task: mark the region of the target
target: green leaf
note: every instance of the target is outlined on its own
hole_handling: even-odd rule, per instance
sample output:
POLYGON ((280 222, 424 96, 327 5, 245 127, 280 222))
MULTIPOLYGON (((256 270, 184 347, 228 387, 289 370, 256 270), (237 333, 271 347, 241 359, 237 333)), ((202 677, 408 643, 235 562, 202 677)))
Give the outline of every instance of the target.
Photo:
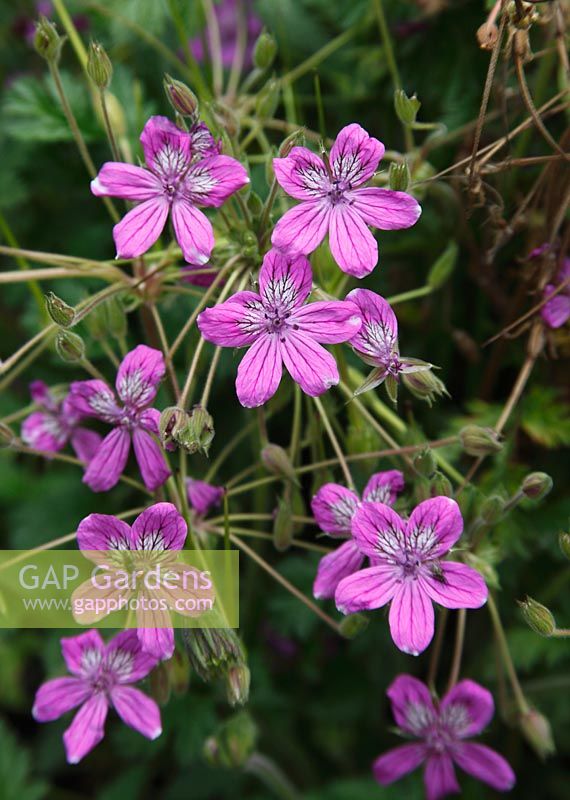
POLYGON ((432 266, 427 278, 427 285, 433 289, 437 289, 444 285, 451 276, 455 267, 459 248, 455 241, 451 241, 445 250, 432 266))
POLYGON ((39 800, 46 796, 47 786, 30 777, 30 761, 28 751, 24 750, 4 721, 0 720, 0 740, 2 744, 0 748, 0 784, 2 788, 1 795, 3 800, 39 800))

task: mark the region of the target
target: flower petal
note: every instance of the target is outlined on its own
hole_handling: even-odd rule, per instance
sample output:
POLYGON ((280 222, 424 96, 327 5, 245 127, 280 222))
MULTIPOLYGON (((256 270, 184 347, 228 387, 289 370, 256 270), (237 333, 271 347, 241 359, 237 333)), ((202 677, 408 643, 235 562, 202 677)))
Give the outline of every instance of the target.
POLYGON ((364 289, 355 289, 347 295, 346 299, 358 307, 362 321, 362 326, 350 342, 353 348, 360 354, 372 359, 375 364, 387 366, 391 362, 393 354, 398 353, 398 328, 397 319, 392 309, 385 299, 374 292, 364 289))
POLYGON ((43 451, 47 453, 56 452, 62 449, 66 444, 68 437, 68 432, 64 426, 54 414, 39 411, 33 413, 25 419, 22 425, 21 432, 22 439, 26 445, 36 450, 43 451))
POLYGON ((166 610, 139 610, 137 614, 137 633, 143 652, 147 653, 159 660, 169 660, 173 655, 175 646, 173 630, 171 626, 170 613, 166 610))
POLYGON ((187 172, 184 183, 184 191, 194 203, 208 207, 220 207, 227 199, 231 195, 250 182, 247 172, 241 163, 232 157, 225 155, 216 155, 196 162, 187 172))
POLYGON ((49 388, 45 382, 40 380, 36 380, 31 382, 29 386, 31 399, 35 403, 51 411, 56 411, 58 404, 49 388))
POLYGON ((131 531, 131 550, 182 550, 187 534, 187 526, 185 520, 172 503, 162 502, 157 503, 143 511, 133 523, 131 531))
POLYGON ((83 478, 83 482, 96 492, 106 491, 115 486, 125 469, 130 449, 131 437, 127 429, 119 427, 111 431, 102 441, 88 466, 83 478))
POLYGON ((313 586, 313 596, 318 599, 329 599, 334 598, 337 587, 342 579, 355 573, 362 565, 364 557, 353 540, 349 540, 341 545, 333 552, 326 554, 319 562, 317 573, 313 586))
POLYGON ((131 538, 131 529, 128 524, 112 515, 93 513, 82 520, 79 524, 77 531, 77 542, 80 549, 84 551, 109 550, 129 550, 131 538))
POLYGON ((422 575, 421 582, 425 591, 432 600, 442 606, 453 609, 466 608, 479 608, 487 602, 488 590, 482 575, 474 569, 462 563, 438 561, 437 570, 430 574, 422 575))
POLYGON ((316 522, 322 530, 333 536, 350 535, 352 519, 359 503, 359 499, 356 493, 338 484, 327 483, 318 490, 311 502, 312 511, 316 522))
POLYGON ((121 632, 112 638, 107 646, 104 658, 106 669, 112 673, 114 681, 120 684, 134 683, 146 677, 158 663, 157 659, 142 650, 136 629, 130 629, 121 632))
POLYGON ((106 162, 95 179, 91 181, 91 191, 96 196, 107 196, 116 197, 131 201, 145 201, 162 194, 163 190, 162 184, 155 174, 146 169, 130 164, 119 162, 106 162))
POLYGON ((455 736, 461 738, 469 737, 480 734, 490 722, 494 713, 494 703, 492 695, 488 690, 473 681, 466 679, 456 684, 445 696, 440 705, 440 716, 444 721, 448 729, 452 730, 455 736))
POLYGON ((166 117, 162 116, 152 116, 147 121, 140 137, 141 142, 148 167, 167 181, 181 176, 187 168, 190 161, 190 154, 191 138, 188 133, 179 128, 166 117))
POLYGON ((451 757, 445 753, 441 755, 430 755, 427 760, 424 772, 424 782, 426 790, 426 800, 439 800, 451 794, 456 794, 461 792, 460 787, 457 781, 451 757))
POLYGON ((425 759, 426 755, 426 750, 424 745, 420 744, 405 744, 390 750, 375 760, 372 768, 374 775, 376 781, 382 785, 386 786, 398 780, 421 765, 425 759))
POLYGON ((215 242, 213 229, 210 221, 201 211, 193 206, 187 199, 177 198, 174 202, 172 208, 172 221, 176 237, 186 261, 195 266, 202 266, 209 261, 215 242))
POLYGON ((269 400, 276 392, 282 376, 282 360, 278 345, 278 340, 275 335, 265 334, 257 339, 249 349, 242 359, 237 369, 236 387, 237 395, 241 405, 248 408, 260 406, 269 400))
POLYGON ((359 215, 348 205, 337 205, 331 209, 329 229, 329 243, 331 252, 336 262, 344 272, 361 279, 372 272, 378 261, 378 246, 375 239, 359 215))
POLYGON ((347 341, 355 336, 361 325, 361 318, 355 305, 345 301, 319 301, 310 303, 295 311, 289 321, 291 326, 298 326, 300 332, 309 336, 317 342, 334 344, 347 341))
POLYGON ((335 601, 338 610, 345 614, 349 614, 364 610, 371 610, 379 608, 391 601, 398 589, 398 578, 397 574, 392 566, 381 565, 370 567, 360 570, 341 580, 336 590, 335 601))
POLYGON ((205 309, 197 318, 197 325, 203 337, 207 340, 217 345, 229 347, 240 347, 252 344, 257 339, 264 328, 264 311, 259 294, 249 291, 243 291, 235 294, 228 300, 213 307, 205 309))
POLYGON ((111 692, 111 701, 115 709, 125 724, 132 728, 151 740, 156 739, 162 732, 160 712, 156 702, 139 690, 131 687, 123 686, 115 686, 111 692))
MULTIPOLYGON (((545 323, 552 329, 556 329, 564 325, 570 318, 570 294, 559 293, 550 299, 541 309, 541 316, 545 323)), ((554 291, 556 287, 552 285, 546 285, 543 296, 547 297, 554 291)))
POLYGON ((68 410, 82 417, 94 417, 110 423, 116 422, 121 417, 121 410, 117 404, 114 393, 103 380, 92 380, 73 382, 70 387, 70 392, 66 400, 66 406, 68 410))
POLYGON ((165 460, 165 457, 160 445, 150 434, 141 428, 134 428, 132 436, 134 451, 144 484, 149 491, 154 491, 166 481, 171 474, 170 470, 165 460))
POLYGON ((386 692, 390 701, 394 718, 399 728, 406 733, 423 739, 436 719, 436 712, 428 687, 420 680, 410 675, 402 674, 396 677, 386 692))
POLYGON ((108 709, 108 704, 105 694, 101 692, 88 699, 76 714, 72 723, 65 732, 63 737, 68 763, 76 764, 96 746, 104 737, 104 726, 108 709))
POLYGON ((118 370, 116 380, 116 388, 120 398, 126 405, 132 408, 141 409, 149 405, 155 397, 160 383, 165 373, 165 366, 164 357, 161 351, 144 345, 138 345, 123 358, 118 370))
POLYGON ((212 485, 204 481, 198 480, 191 478, 187 478, 186 483, 187 496, 191 507, 198 514, 202 516, 206 515, 214 506, 218 506, 226 490, 222 487, 212 485))
POLYGON ((366 224, 371 225, 382 230, 396 230, 412 227, 417 221, 421 214, 421 208, 415 198, 404 192, 378 188, 364 188, 346 193, 352 202, 352 208, 359 214, 366 224))
POLYGON ((406 535, 410 546, 425 557, 437 558, 448 552, 461 536, 463 529, 463 519, 458 505, 455 500, 444 496, 438 496, 424 501, 415 507, 408 521, 406 535))
MULTIPOLYGON (((76 676, 86 678, 94 674, 98 669, 102 661, 105 646, 98 630, 91 630, 73 637, 64 637, 60 641, 63 658, 70 673, 76 676)), ((105 516, 103 515, 91 515, 95 516, 105 516)))
POLYGON ((300 307, 308 297, 312 289, 312 271, 310 263, 304 255, 299 255, 284 254, 272 248, 265 256, 259 275, 259 288, 264 306, 279 311, 284 314, 300 307))
POLYGON ((360 125, 354 123, 345 127, 340 131, 330 152, 330 158, 331 168, 336 178, 349 183, 351 187, 358 186, 371 178, 384 154, 384 145, 378 140, 370 136, 360 125))
POLYGON ((327 203, 311 201, 307 201, 299 204, 285 213, 278 221, 273 231, 271 240, 274 247, 285 252, 308 254, 317 248, 324 239, 328 231, 331 209, 327 203))
POLYGON ((324 196, 329 188, 330 183, 323 160, 313 152, 304 147, 293 147, 289 154, 286 158, 273 158, 273 168, 277 181, 287 194, 299 200, 309 200, 324 196))
POLYGON ((464 742, 454 752, 453 757, 457 765, 464 771, 499 791, 509 791, 514 787, 516 780, 515 774, 508 763, 503 757, 487 746, 470 742, 464 742))
POLYGON ((36 694, 32 711, 33 718, 39 722, 47 722, 57 719, 70 710, 84 703, 90 695, 92 690, 89 684, 77 677, 64 677, 47 681, 39 688, 36 694))
POLYGON ((325 392, 332 386, 337 385, 339 381, 339 375, 335 359, 327 350, 304 333, 288 330, 286 336, 280 341, 280 349, 285 366, 294 381, 298 383, 303 391, 310 396, 319 396, 325 392))
POLYGON ((389 470, 376 473, 371 476, 363 492, 363 500, 365 501, 392 505, 395 503, 397 496, 404 488, 404 477, 402 472, 398 470, 389 470))
POLYGON ((387 505, 379 503, 363 502, 357 510, 352 520, 352 534, 362 552, 368 556, 393 561, 393 556, 403 552, 405 545, 405 523, 397 513, 387 505))
POLYGON ((434 632, 434 612, 431 600, 415 580, 406 580, 400 587, 391 603, 389 615, 389 621, 392 638, 397 647, 404 652, 414 655, 418 655, 426 649, 432 640, 434 632))
POLYGON ((72 433, 71 440, 71 444, 79 460, 87 464, 92 459, 103 438, 97 432, 89 430, 85 428, 79 427, 72 433))
POLYGON ((135 258, 143 254, 157 241, 163 230, 168 216, 169 204, 166 196, 156 196, 137 205, 126 214, 121 221, 113 227, 113 235, 117 252, 117 258, 135 258))

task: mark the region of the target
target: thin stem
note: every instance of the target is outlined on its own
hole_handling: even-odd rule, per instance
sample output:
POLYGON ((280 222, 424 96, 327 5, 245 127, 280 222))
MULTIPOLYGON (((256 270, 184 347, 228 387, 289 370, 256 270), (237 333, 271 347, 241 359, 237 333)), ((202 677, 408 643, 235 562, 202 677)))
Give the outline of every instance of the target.
POLYGON ((234 56, 232 62, 227 88, 228 99, 233 100, 237 92, 243 68, 247 46, 248 35, 247 14, 245 4, 242 0, 238 0, 237 16, 236 37, 234 56))
POLYGON ((88 56, 85 48, 71 17, 66 8, 63 0, 53 0, 53 4, 58 15, 74 49, 77 57, 84 71, 86 71, 88 56))
POLYGON ((199 359, 205 343, 204 339, 201 337, 195 349, 193 358, 181 393, 178 401, 181 408, 184 409, 189 399, 192 383, 198 367, 199 359))
POLYGON ((508 676, 518 709, 521 714, 526 714, 531 710, 519 682, 515 667, 511 656, 506 637, 499 613, 491 592, 488 597, 487 605, 491 618, 502 662, 504 665, 508 676))
POLYGON ((211 93, 203 77, 199 66, 192 53, 188 33, 185 28, 184 20, 181 14, 176 0, 168 0, 168 5, 171 17, 177 32, 180 44, 182 46, 188 67, 189 73, 195 86, 198 91, 198 94, 207 99, 211 98, 211 93))
POLYGON ((359 29, 359 26, 354 26, 331 40, 325 45, 300 64, 281 77, 280 82, 281 86, 286 86, 293 83, 316 67, 323 61, 346 44, 355 36, 359 29))
MULTIPOLYGON (((36 302, 40 314, 45 320, 47 316, 42 290, 37 282, 37 275, 35 275, 33 270, 29 270, 29 265, 23 256, 19 255, 14 257, 20 271, 16 273, 4 273, 0 275, 0 281, 7 282, 6 275, 17 275, 16 281, 24 280, 23 276, 33 276, 28 282, 30 291, 36 302)), ((4 214, 0 210, 0 231, 10 246, 16 249, 18 248, 18 242, 4 214)))
POLYGON ((113 350, 110 344, 103 338, 99 343, 102 349, 115 368, 118 369, 120 365, 120 362, 113 350))
MULTIPOLYGON (((273 542, 274 538, 273 534, 240 527, 232 524, 232 530, 241 536, 256 539, 273 542)), ((291 541, 291 546, 297 547, 308 551, 326 554, 333 552, 332 549, 310 542, 306 542, 303 540, 293 538, 291 541)), ((207 530, 219 536, 223 537, 225 533, 223 529, 216 527, 207 527, 207 530)))
POLYGON ((458 680, 460 672, 464 645, 466 621, 466 609, 459 609, 457 613, 457 621, 456 634, 452 662, 447 689, 447 693, 454 687, 458 680))
POLYGON ((90 374, 93 379, 99 380, 106 383, 106 380, 104 376, 92 362, 88 359, 84 357, 77 363, 90 374))
POLYGON ((122 161, 121 155, 117 143, 109 116, 105 91, 101 89, 99 92, 99 98, 106 132, 113 157, 116 162, 122 161))
POLYGON ((432 694, 436 694, 436 679, 439 665, 446 628, 449 615, 449 610, 443 607, 439 616, 439 623, 437 627, 436 634, 430 657, 429 669, 427 679, 427 684, 432 694))
POLYGON ((354 490, 355 486, 347 462, 333 429, 325 409, 319 397, 315 397, 314 400, 315 405, 318 411, 337 457, 342 470, 348 487, 354 490))
MULTIPOLYGON (((150 304, 150 308, 163 351, 166 355, 169 351, 169 347, 161 317, 155 303, 150 304)), ((173 391, 177 402, 178 402, 180 394, 180 389, 172 361, 172 360, 166 358, 166 366, 173 391)))
POLYGON ((211 361, 200 402, 201 407, 206 407, 208 402, 209 396, 211 391, 216 370, 218 365, 222 350, 221 346, 217 346, 211 361))
POLYGON ((433 287, 427 285, 387 298, 387 302, 391 305, 393 305, 415 299, 429 295, 434 291, 433 287))
POLYGON ((222 49, 220 32, 217 15, 216 15, 212 0, 201 0, 207 24, 208 36, 210 55, 212 66, 212 80, 214 95, 217 97, 221 96, 223 89, 223 70, 222 49))

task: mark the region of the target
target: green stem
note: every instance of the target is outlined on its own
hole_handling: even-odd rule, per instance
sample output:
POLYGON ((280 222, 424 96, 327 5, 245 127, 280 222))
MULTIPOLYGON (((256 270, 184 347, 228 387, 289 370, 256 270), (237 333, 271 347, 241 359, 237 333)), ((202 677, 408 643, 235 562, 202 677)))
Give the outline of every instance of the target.
POLYGON ((466 621, 466 609, 459 609, 457 615, 457 622, 456 635, 451 668, 447 689, 447 693, 455 686, 459 678, 464 644, 466 621))
POLYGON ((345 457, 333 429, 323 404, 319 397, 315 397, 314 402, 321 418, 339 462, 339 463, 344 474, 347 485, 350 489, 355 490, 354 482, 345 457))
POLYGON ((393 305, 411 300, 429 295, 434 291, 432 287, 428 286, 423 286, 385 299, 391 305, 393 305))
POLYGON ((123 160, 120 153, 114 133, 109 116, 106 98, 106 94, 104 90, 99 90, 99 97, 104 123, 104 125, 113 157, 116 162, 120 162, 123 160))
MULTIPOLYGON (((36 302, 41 317, 46 321, 49 319, 46 311, 43 293, 39 285, 36 280, 28 279, 27 281, 30 291, 36 302)), ((0 210, 0 231, 10 246, 15 249, 19 249, 19 244, 7 220, 0 210)), ((29 265, 25 258, 21 256, 15 256, 14 258, 20 270, 29 273, 34 271, 29 269, 29 265)), ((1 277, 5 280, 6 272, 1 277)), ((19 279, 23 279, 21 275, 19 279)))
POLYGON ((308 58, 283 76, 280 79, 281 86, 286 86, 291 84, 312 70, 327 58, 350 41, 355 36, 359 29, 359 26, 355 26, 340 34, 334 38, 308 58))
POLYGON ((489 594, 488 598, 487 605, 493 626, 502 662, 505 667, 519 712, 524 715, 531 710, 519 682, 515 667, 510 652, 504 629, 501 621, 499 613, 492 594, 489 594))

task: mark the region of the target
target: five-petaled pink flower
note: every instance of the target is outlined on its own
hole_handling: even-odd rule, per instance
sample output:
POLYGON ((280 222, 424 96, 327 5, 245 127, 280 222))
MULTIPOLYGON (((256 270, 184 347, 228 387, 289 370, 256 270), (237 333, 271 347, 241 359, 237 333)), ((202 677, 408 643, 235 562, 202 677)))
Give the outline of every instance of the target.
POLYGON ((441 560, 459 538, 463 530, 463 519, 458 505, 453 499, 442 496, 424 501, 416 507, 407 522, 386 504, 365 502, 357 509, 352 520, 352 535, 362 553, 375 561, 374 565, 341 580, 334 595, 338 610, 346 614, 364 610, 376 609, 390 602, 389 622, 392 639, 400 650, 416 656, 425 650, 432 640, 434 631, 433 601, 447 608, 480 608, 486 601, 488 592, 485 582, 479 573, 465 564, 441 560))
POLYGON ((159 708, 154 701, 139 690, 128 685, 139 681, 147 676, 157 663, 157 659, 142 651, 135 631, 125 631, 118 634, 105 645, 97 631, 92 630, 75 637, 63 638, 61 642, 63 657, 72 676, 49 680, 40 687, 36 695, 32 714, 37 721, 46 722, 54 720, 71 710, 81 706, 63 737, 68 762, 75 765, 104 738, 104 727, 109 707, 113 707, 125 723, 151 740, 156 739, 162 732, 159 708))
MULTIPOLYGON (((314 496, 311 505, 314 518, 321 529, 332 537, 348 539, 333 552, 329 553, 320 560, 316 577, 313 587, 313 593, 316 598, 333 598, 337 587, 340 581, 360 569, 365 558, 351 534, 352 519, 360 503, 360 499, 355 492, 341 485, 329 483, 322 486, 314 496)), ((363 501, 378 502, 393 505, 398 494, 404 489, 404 476, 398 469, 372 474, 362 494, 363 501)))
POLYGON ((455 685, 435 706, 425 684, 410 675, 400 675, 393 682, 387 691, 395 720, 403 735, 418 738, 420 742, 404 744, 389 751, 375 761, 373 767, 374 776, 381 785, 388 785, 424 764, 424 781, 427 800, 436 800, 461 791, 455 775, 454 765, 498 791, 510 791, 515 783, 515 774, 504 758, 487 746, 464 740, 480 733, 489 724, 494 712, 493 698, 489 691, 470 680, 464 680, 455 685))
POLYGON ((544 298, 550 298, 541 309, 541 316, 544 321, 550 328, 555 329, 564 325, 570 318, 570 282, 557 294, 552 297, 550 297, 557 288, 564 282, 570 280, 570 258, 565 258, 556 278, 556 283, 548 284, 544 289, 544 298))
POLYGON ((197 324, 204 338, 217 345, 229 347, 251 346, 238 367, 236 385, 239 402, 246 407, 261 406, 274 395, 281 381, 283 364, 305 393, 311 396, 319 396, 340 380, 335 359, 319 343, 340 343, 352 338, 361 325, 357 309, 352 303, 344 301, 321 301, 303 305, 312 290, 312 271, 308 261, 303 255, 291 256, 272 250, 265 255, 259 275, 259 294, 249 291, 238 292, 226 301, 213 308, 206 309, 198 317, 197 324))
POLYGON ((350 341, 354 350, 366 364, 370 365, 374 368, 362 385, 356 390, 355 395, 379 386, 389 375, 398 382, 400 374, 430 370, 433 365, 413 358, 401 357, 399 351, 397 318, 388 302, 378 294, 366 289, 355 289, 347 295, 347 299, 358 307, 362 320, 361 328, 350 341))
POLYGON ((245 169, 237 160, 225 155, 213 154, 202 125, 191 132, 182 131, 165 117, 155 116, 148 120, 141 135, 141 140, 147 168, 120 162, 106 162, 90 185, 94 195, 118 197, 138 204, 113 228, 117 257, 132 258, 142 255, 155 243, 162 232, 170 211, 175 234, 185 259, 191 264, 206 264, 214 246, 214 236, 211 221, 195 206, 220 207, 229 196, 249 182, 245 169))
POLYGON ((219 486, 215 486, 206 482, 189 477, 186 480, 186 488, 188 501, 192 509, 198 517, 203 517, 208 514, 211 509, 219 505, 225 493, 225 489, 219 486))
POLYGON ((373 187, 362 187, 372 177, 384 152, 384 144, 372 137, 358 124, 350 124, 340 131, 328 157, 321 158, 304 147, 294 147, 286 158, 274 158, 273 163, 276 179, 287 194, 303 202, 285 213, 275 227, 272 237, 272 244, 281 250, 306 254, 315 250, 328 233, 330 249, 335 260, 343 271, 360 279, 370 273, 378 263, 378 245, 367 225, 384 230, 394 230, 414 226, 421 213, 421 208, 415 199, 408 193, 373 187))
POLYGON ((161 352, 143 345, 139 345, 126 355, 119 367, 116 379, 116 389, 122 404, 118 403, 115 394, 105 382, 95 379, 71 384, 68 404, 75 413, 85 417, 95 417, 114 426, 114 430, 103 439, 91 460, 82 480, 94 491, 105 491, 116 485, 125 468, 132 441, 136 458, 146 487, 152 491, 159 487, 170 475, 162 450, 155 438, 158 434, 159 410, 149 407, 156 395, 159 384, 165 373, 164 357, 161 352))
POLYGON ((42 410, 34 412, 23 421, 22 428, 22 440, 29 446, 37 450, 52 453, 60 451, 69 441, 80 460, 87 463, 91 460, 101 441, 100 435, 79 425, 81 417, 70 406, 68 398, 58 398, 43 381, 37 380, 30 383, 30 392, 32 399, 42 410))

